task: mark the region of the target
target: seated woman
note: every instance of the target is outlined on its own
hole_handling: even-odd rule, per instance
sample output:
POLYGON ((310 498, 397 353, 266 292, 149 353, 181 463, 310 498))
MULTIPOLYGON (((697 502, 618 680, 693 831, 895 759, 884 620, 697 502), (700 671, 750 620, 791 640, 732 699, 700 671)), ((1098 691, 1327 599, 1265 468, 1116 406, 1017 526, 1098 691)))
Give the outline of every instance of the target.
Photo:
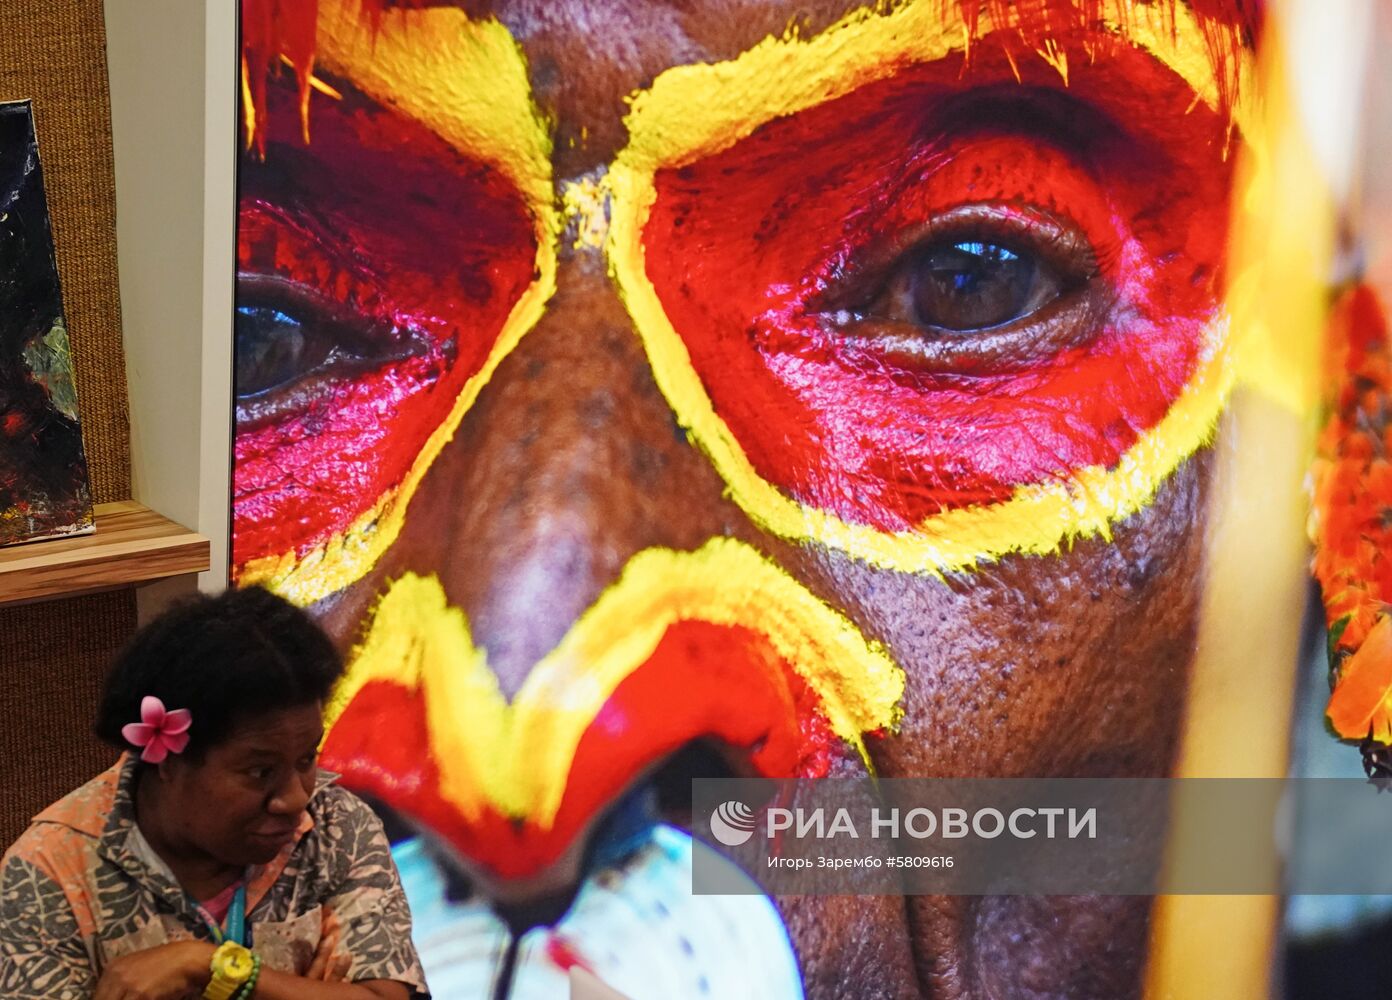
POLYGON ((41 813, 5 855, 0 870, 0 997, 52 1000, 172 1000, 200 996, 224 1000, 400 1000, 428 995, 411 936, 410 915, 380 822, 368 807, 316 768, 324 701, 343 668, 335 648, 306 614, 262 589, 249 589, 196 599, 167 613, 142 630, 118 659, 108 679, 95 728, 100 737, 127 751, 112 768, 41 813))

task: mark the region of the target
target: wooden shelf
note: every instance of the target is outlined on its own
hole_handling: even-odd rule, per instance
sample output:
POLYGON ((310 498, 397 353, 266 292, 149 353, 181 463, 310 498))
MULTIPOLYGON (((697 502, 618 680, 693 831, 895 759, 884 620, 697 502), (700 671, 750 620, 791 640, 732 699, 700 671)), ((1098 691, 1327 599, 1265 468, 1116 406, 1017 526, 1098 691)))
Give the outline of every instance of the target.
POLYGON ((144 583, 177 575, 206 571, 210 566, 210 543, 206 538, 131 500, 95 505, 95 533, 82 536, 41 541, 0 548, 0 604, 37 600, 144 583))

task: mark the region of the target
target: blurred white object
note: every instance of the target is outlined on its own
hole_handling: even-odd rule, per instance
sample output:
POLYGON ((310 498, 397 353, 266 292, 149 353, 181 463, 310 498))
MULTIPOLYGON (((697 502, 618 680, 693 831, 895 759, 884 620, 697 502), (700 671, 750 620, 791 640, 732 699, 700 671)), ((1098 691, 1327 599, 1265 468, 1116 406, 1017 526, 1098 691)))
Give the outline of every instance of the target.
MULTIPOLYGON (((629 1000, 803 1000, 801 977, 787 932, 772 902, 763 895, 699 896, 692 893, 692 858, 695 851, 710 852, 715 863, 730 863, 680 830, 659 824, 630 860, 589 876, 568 913, 553 927, 536 927, 518 941, 508 997, 514 1000, 556 1000, 571 994, 571 969, 577 967, 629 1000)), ((445 878, 420 841, 409 841, 393 850, 412 911, 415 941, 435 1000, 492 1000, 512 942, 506 926, 480 897, 452 903, 445 896, 445 878)), ((606 994, 575 994, 600 1000, 606 994)))

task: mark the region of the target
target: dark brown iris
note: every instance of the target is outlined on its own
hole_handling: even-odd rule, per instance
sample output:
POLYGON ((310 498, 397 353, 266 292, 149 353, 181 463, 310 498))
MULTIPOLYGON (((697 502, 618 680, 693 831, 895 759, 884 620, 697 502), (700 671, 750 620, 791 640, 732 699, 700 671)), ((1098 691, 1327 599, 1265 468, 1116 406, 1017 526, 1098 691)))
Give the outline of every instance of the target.
POLYGON ((968 240, 926 247, 912 268, 909 277, 914 313, 919 322, 931 327, 966 332, 1003 325, 1028 314, 1057 295, 1059 281, 1035 254, 1016 251, 995 243, 968 240))

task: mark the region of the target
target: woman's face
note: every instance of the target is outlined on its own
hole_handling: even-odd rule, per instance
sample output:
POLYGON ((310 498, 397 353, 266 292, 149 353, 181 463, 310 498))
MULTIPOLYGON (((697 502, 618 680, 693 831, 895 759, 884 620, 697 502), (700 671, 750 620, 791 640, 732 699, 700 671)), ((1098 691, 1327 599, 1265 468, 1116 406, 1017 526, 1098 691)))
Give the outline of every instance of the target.
MULTIPOLYGON (((348 679, 330 710, 329 765, 435 834, 492 894, 512 899, 566 885, 600 815, 637 782, 662 781, 692 745, 715 746, 735 770, 773 775, 1166 775, 1172 764, 1196 629, 1214 426, 1225 402, 1223 264, 1245 51, 1236 5, 1124 5, 1040 2, 1003 25, 996 5, 906 3, 878 13, 840 2, 504 3, 387 13, 371 26, 325 3, 305 144, 294 77, 283 73, 259 98, 240 181, 235 542, 237 574, 307 603, 352 655, 348 679)), ((1133 991, 1147 932, 1145 901, 843 898, 780 902, 812 997, 855 981, 866 995, 1007 996, 1012 981, 1041 996, 1117 997, 1133 991)))
POLYGON ((171 757, 160 767, 165 815, 163 829, 226 865, 242 866, 267 863, 292 841, 299 828, 316 781, 318 749, 323 734, 321 702, 274 711, 238 726, 226 740, 208 749, 201 763, 171 757))

